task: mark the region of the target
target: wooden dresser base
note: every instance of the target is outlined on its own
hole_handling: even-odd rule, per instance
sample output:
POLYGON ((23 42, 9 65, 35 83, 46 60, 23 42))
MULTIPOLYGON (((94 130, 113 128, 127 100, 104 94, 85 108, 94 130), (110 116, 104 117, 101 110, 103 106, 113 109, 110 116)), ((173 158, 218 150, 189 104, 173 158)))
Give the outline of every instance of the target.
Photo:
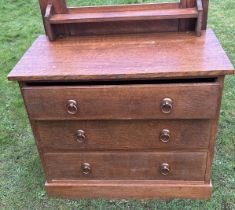
POLYGON ((85 181, 63 182, 59 182, 47 183, 45 184, 48 195, 54 197, 59 197, 72 199, 83 198, 96 198, 119 199, 167 199, 178 198, 201 199, 208 199, 211 197, 212 189, 212 184, 206 184, 202 182, 172 182, 164 183, 157 181, 108 181, 95 180, 91 181, 85 181))
POLYGON ((203 31, 202 37, 196 37, 194 33, 157 33, 96 36, 82 36, 60 39, 55 42, 49 42, 45 36, 40 36, 9 75, 7 79, 19 81, 20 86, 34 135, 44 171, 48 196, 70 199, 96 198, 105 199, 210 199, 212 193, 211 176, 211 170, 218 123, 223 85, 225 75, 234 73, 233 67, 212 30, 203 31))

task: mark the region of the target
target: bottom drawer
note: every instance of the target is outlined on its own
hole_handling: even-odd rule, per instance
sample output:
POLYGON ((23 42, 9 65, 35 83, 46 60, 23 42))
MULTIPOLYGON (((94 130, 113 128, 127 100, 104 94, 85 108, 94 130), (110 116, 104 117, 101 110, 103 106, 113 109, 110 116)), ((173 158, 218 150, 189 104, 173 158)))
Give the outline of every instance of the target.
POLYGON ((81 152, 77 153, 48 153, 44 155, 47 173, 47 181, 56 180, 79 180, 83 179, 118 180, 132 179, 133 180, 183 180, 200 181, 204 180, 204 176, 206 167, 206 162, 207 152, 81 152))

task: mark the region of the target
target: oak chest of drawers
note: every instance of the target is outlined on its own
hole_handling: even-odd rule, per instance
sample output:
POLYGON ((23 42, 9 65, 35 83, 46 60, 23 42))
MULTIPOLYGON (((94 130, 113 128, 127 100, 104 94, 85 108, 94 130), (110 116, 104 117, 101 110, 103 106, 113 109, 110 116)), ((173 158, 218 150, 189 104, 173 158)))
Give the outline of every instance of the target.
POLYGON ((37 145, 45 175, 47 192, 51 196, 70 198, 188 198, 206 199, 211 196, 211 168, 223 87, 224 75, 233 73, 233 68, 212 30, 202 31, 202 36, 196 37, 194 33, 159 33, 71 37, 51 42, 44 36, 40 36, 19 62, 9 75, 8 79, 19 81, 20 86, 37 145))

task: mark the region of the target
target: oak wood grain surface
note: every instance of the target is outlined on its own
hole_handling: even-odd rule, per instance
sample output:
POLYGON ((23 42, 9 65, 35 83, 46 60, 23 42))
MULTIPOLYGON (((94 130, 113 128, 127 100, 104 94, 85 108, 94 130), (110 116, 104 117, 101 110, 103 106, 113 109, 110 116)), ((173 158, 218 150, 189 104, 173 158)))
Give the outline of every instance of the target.
MULTIPOLYGON (((119 14, 137 12, 140 16, 142 12, 146 13, 146 11, 152 10, 156 11, 159 10, 180 9, 180 2, 173 3, 147 4, 116 5, 115 6, 77 7, 68 7, 65 12, 58 12, 57 8, 53 9, 54 2, 51 6, 46 8, 50 10, 45 11, 42 7, 42 14, 46 14, 43 19, 46 22, 45 27, 49 40, 54 40, 59 37, 64 36, 96 35, 105 34, 119 34, 142 33, 161 32, 178 31, 178 19, 156 20, 148 20, 152 18, 150 15, 143 16, 137 20, 130 20, 130 18, 126 18, 118 21, 114 14, 119 14), (107 21, 101 22, 93 18, 94 22, 88 22, 83 19, 84 21, 77 23, 72 20, 70 24, 62 23, 61 25, 61 21, 57 24, 51 24, 49 20, 58 14, 62 19, 66 19, 67 15, 72 16, 77 14, 88 17, 97 16, 103 17, 101 14, 107 14, 107 13, 111 14, 109 20, 116 20, 111 22, 107 21), (47 11, 50 13, 49 17, 47 11)), ((65 9, 62 5, 61 9, 64 10, 65 9)), ((186 21, 191 22, 191 18, 186 21)))
POLYGON ((195 35, 200 36, 201 34, 201 29, 206 30, 208 9, 208 0, 181 0, 177 2, 165 3, 147 3, 124 5, 99 6, 71 7, 67 7, 65 0, 56 0, 52 1, 48 0, 39 0, 46 33, 50 41, 54 41, 60 37, 79 35, 118 34, 143 33, 160 32, 167 32, 172 31, 176 32, 180 31, 184 32, 197 30, 195 35))
POLYGON ((179 77, 200 76, 213 76, 233 73, 233 67, 212 30, 208 30, 203 32, 201 37, 196 37, 194 33, 178 33, 125 35, 113 36, 77 37, 67 38, 53 42, 48 41, 46 36, 40 36, 26 53, 13 70, 8 76, 9 80, 32 81, 48 80, 46 81, 65 80, 75 81, 84 80, 119 80, 179 77))
POLYGON ((156 181, 148 181, 124 180, 120 181, 112 180, 114 181, 106 180, 81 180, 83 181, 69 182, 59 182, 46 183, 46 189, 49 195, 55 197, 60 197, 73 199, 80 198, 97 198, 132 199, 154 199, 158 198, 163 199, 184 198, 199 199, 209 199, 212 193, 212 187, 211 183, 207 184, 202 183, 188 182, 186 181, 173 183, 168 179, 167 183, 156 181))
MULTIPOLYGON (((67 27, 69 27, 69 32, 65 31, 66 32, 60 32, 66 34, 63 36, 93 36, 106 35, 137 34, 147 34, 146 31, 148 31, 148 33, 169 32, 174 32, 178 31, 178 24, 179 20, 177 19, 165 19, 160 20, 139 20, 131 21, 120 21, 102 22, 98 22, 90 23, 92 22, 84 23, 75 23, 67 24, 67 27)), ((52 24, 52 27, 56 30, 60 30, 60 28, 64 25, 58 24, 56 25, 52 24)))
POLYGON ((171 2, 165 3, 161 2, 163 3, 152 3, 130 4, 110 5, 89 6, 73 7, 68 7, 68 14, 87 13, 107 12, 111 12, 136 11, 156 10, 175 9, 176 9, 180 7, 180 3, 178 2, 171 2))
POLYGON ((137 199, 154 198, 161 198, 165 199, 178 198, 208 199, 211 195, 211 171, 222 93, 224 75, 234 73, 234 68, 212 30, 203 31, 201 36, 196 38, 194 31, 200 36, 202 29, 206 30, 209 0, 181 0, 174 3, 68 8, 65 0, 39 0, 47 37, 39 36, 8 76, 9 80, 18 80, 36 141, 46 180, 46 188, 49 196, 69 198, 133 198, 137 199), (160 139, 169 138, 167 143, 160 139), (163 101, 165 106, 163 111, 163 101))
POLYGON ((46 167, 48 172, 48 180, 76 180, 85 179, 83 180, 95 179, 106 180, 104 179, 113 180, 117 179, 122 180, 128 179, 135 180, 180 180, 203 181, 205 173, 207 153, 205 152, 131 152, 80 152, 78 153, 48 153, 44 154, 46 167), (170 172, 167 176, 160 173, 160 167, 162 163, 169 163, 170 172), (87 175, 82 173, 81 166, 84 163, 89 163, 91 167, 91 173, 87 175))
POLYGON ((216 118, 217 104, 218 97, 219 97, 220 85, 216 83, 194 83, 190 84, 164 84, 134 85, 78 86, 63 86, 23 87, 23 92, 30 118, 40 120, 50 119, 53 120, 61 120, 68 119, 72 120, 93 119, 211 119, 216 118), (161 111, 161 103, 164 98, 171 98, 173 101, 173 108, 171 113, 166 114, 161 111), (78 112, 73 115, 69 114, 66 108, 68 100, 74 100, 77 102, 78 112))
POLYGON ((220 85, 221 91, 220 90, 220 95, 217 102, 218 106, 217 111, 217 119, 214 120, 211 125, 211 135, 209 143, 208 152, 207 163, 207 167, 205 175, 205 182, 208 183, 210 182, 212 173, 212 166, 215 149, 217 133, 218 131, 218 127, 220 112, 221 108, 220 110, 221 104, 223 91, 224 85, 224 76, 222 76, 218 78, 218 81, 220 85))
POLYGON ((128 20, 126 21, 133 20, 152 20, 171 19, 190 18, 194 18, 198 16, 198 11, 194 8, 188 8, 186 9, 176 9, 156 10, 134 11, 104 12, 96 13, 92 13, 62 14, 53 15, 49 20, 50 23, 53 24, 74 23, 78 23, 83 22, 81 23, 90 22, 96 22, 115 21, 128 20))
POLYGON ((153 150, 157 148, 174 150, 179 149, 188 149, 193 148, 198 149, 202 148, 207 149, 209 144, 211 124, 209 120, 151 120, 129 121, 122 121, 109 120, 105 121, 36 121, 35 125, 37 128, 39 143, 39 147, 43 149, 43 151, 75 151, 84 150, 88 151, 93 150, 118 150, 122 149, 127 150, 136 149, 140 149, 144 150, 148 149, 153 150), (168 129, 170 132, 170 141, 165 143, 160 140, 160 135, 163 129, 168 129), (77 136, 77 130, 83 130, 85 133, 85 140, 81 142, 77 136))

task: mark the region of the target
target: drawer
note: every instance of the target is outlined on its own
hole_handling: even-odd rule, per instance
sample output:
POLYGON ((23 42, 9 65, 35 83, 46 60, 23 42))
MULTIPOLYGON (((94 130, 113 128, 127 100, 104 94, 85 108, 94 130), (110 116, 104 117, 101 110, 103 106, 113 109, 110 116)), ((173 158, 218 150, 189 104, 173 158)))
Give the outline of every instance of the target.
POLYGON ((48 153, 44 155, 45 162, 47 170, 48 180, 67 180, 94 179, 123 180, 127 179, 138 180, 183 180, 200 181, 204 180, 207 152, 130 152, 105 152, 101 153, 97 152, 80 152, 78 153, 48 153))
POLYGON ((42 120, 64 120, 68 119, 72 120, 97 119, 180 119, 211 119, 216 117, 217 113, 220 91, 220 86, 216 83, 188 83, 184 84, 156 84, 122 85, 109 85, 103 86, 101 85, 91 86, 27 86, 22 88, 23 93, 29 115, 31 119, 42 120))
POLYGON ((168 149, 191 148, 208 148, 211 124, 209 120, 111 120, 99 121, 95 120, 91 121, 84 121, 36 121, 36 125, 40 143, 39 146, 44 149, 52 151, 59 150, 75 150, 122 149, 145 149, 164 148, 168 149))

